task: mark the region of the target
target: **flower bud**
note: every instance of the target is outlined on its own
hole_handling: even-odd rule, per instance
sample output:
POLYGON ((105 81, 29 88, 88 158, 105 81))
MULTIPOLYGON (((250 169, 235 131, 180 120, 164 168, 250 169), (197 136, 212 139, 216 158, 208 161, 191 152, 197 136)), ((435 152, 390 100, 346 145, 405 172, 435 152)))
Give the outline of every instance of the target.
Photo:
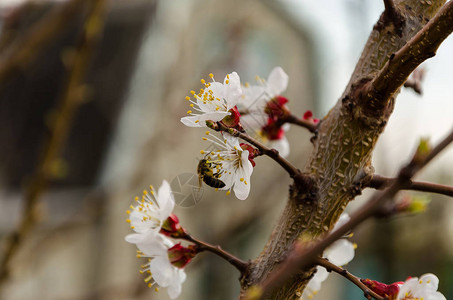
POLYGON ((289 101, 287 98, 280 96, 276 96, 266 104, 266 106, 264 110, 269 117, 270 118, 275 121, 276 121, 282 118, 282 117, 290 115, 290 113, 288 109, 285 104, 289 101))
POLYGON ((183 237, 186 235, 186 231, 180 226, 178 217, 176 215, 172 214, 163 222, 160 232, 161 233, 167 236, 173 237, 174 238, 183 237))
POLYGON ((240 123, 240 116, 241 116, 237 107, 238 106, 234 106, 233 108, 228 111, 231 113, 229 116, 224 117, 221 121, 222 124, 229 128, 233 128, 243 132, 244 130, 241 124, 240 123))
POLYGON ((400 286, 404 283, 402 282, 396 282, 389 285, 376 281, 368 279, 361 279, 362 283, 363 283, 373 291, 379 295, 383 297, 387 297, 389 299, 395 299, 399 292, 400 288, 400 286))
POLYGON ((308 121, 310 121, 314 123, 315 124, 319 123, 319 119, 315 118, 313 118, 313 114, 312 111, 308 110, 304 113, 303 118, 303 120, 308 121))
POLYGON ((168 252, 168 257, 172 265, 179 268, 184 268, 198 252, 197 248, 193 245, 189 245, 188 247, 184 247, 179 243, 168 249, 167 254, 168 252))

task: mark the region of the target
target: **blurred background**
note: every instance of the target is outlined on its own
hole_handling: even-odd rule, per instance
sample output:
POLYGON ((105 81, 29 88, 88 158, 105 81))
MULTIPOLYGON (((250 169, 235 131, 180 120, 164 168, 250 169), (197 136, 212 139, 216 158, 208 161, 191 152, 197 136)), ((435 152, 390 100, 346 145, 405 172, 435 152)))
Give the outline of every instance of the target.
MULTIPOLYGON (((0 262, 0 299, 169 299, 164 288, 157 293, 147 287, 138 271, 143 260, 135 258, 135 245, 124 242, 124 236, 130 233, 126 211, 136 195, 151 184, 158 187, 165 178, 173 184, 185 174, 195 174, 200 150, 208 146, 201 141, 204 131, 185 127, 178 121, 189 109, 184 97, 212 72, 220 82, 227 73, 237 70, 243 82, 254 82, 255 74, 265 78, 275 66, 281 66, 289 74, 289 86, 284 95, 291 100, 288 105, 296 116, 312 109, 316 118, 324 116, 342 93, 370 31, 384 8, 380 0, 214 0, 44 1, 0 0, 0 262)), ((356 258, 346 267, 356 275, 389 283, 432 271, 440 278, 440 290, 448 299, 453 296, 453 200, 445 196, 404 193, 400 196, 424 196, 432 198, 427 212, 416 216, 403 216, 387 220, 370 220, 356 230, 353 240, 358 244, 356 258)), ((178 204, 175 212, 183 225, 196 237, 221 247, 246 260, 256 257, 264 245, 286 201, 289 178, 274 162, 259 158, 252 177, 250 197, 245 201, 206 188, 198 202, 178 204)), ((449 132, 453 124, 453 91, 451 87, 453 39, 448 38, 435 57, 423 65, 426 71, 423 97, 404 89, 398 99, 394 114, 378 144, 374 157, 374 165, 378 174, 392 177, 414 150, 420 137, 431 137, 433 144, 449 132)), ((236 299, 239 289, 238 272, 216 256, 204 252, 185 268, 188 276, 179 299, 236 299)), ((451 146, 416 178, 453 186, 453 150, 451 146)), ((360 290, 342 278, 332 274, 314 299, 365 299, 360 290)), ((288 133, 291 149, 289 160, 302 168, 311 149, 310 135, 305 129, 292 127, 288 133)), ((367 191, 347 208, 351 212, 365 201, 373 191, 367 191)))

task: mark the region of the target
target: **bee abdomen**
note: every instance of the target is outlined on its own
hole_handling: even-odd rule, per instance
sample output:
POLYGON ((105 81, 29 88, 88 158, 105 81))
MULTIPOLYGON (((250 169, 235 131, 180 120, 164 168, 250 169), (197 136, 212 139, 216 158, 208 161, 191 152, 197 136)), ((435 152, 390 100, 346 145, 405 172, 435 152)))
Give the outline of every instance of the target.
POLYGON ((221 188, 225 187, 225 183, 219 179, 218 179, 214 177, 207 176, 203 176, 203 181, 209 186, 215 188, 221 188))

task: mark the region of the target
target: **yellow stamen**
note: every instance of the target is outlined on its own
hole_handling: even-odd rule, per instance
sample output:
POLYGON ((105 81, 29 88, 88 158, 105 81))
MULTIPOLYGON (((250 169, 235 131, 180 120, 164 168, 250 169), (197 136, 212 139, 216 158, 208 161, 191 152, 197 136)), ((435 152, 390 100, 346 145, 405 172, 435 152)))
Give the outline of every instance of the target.
POLYGON ((205 84, 207 82, 203 79, 200 80, 202 84, 205 84))
POLYGON ((188 101, 191 99, 189 98, 191 97, 187 96, 184 98, 188 101))
POLYGON ((206 131, 205 134, 208 135, 211 133, 208 131, 206 131))
POLYGON ((205 154, 205 151, 204 150, 200 150, 200 154, 205 154))
POLYGON ((214 77, 213 73, 210 73, 209 76, 211 79, 214 77))
POLYGON ((187 114, 192 114, 192 112, 193 111, 189 110, 188 109, 187 114))
POLYGON ((226 195, 230 195, 231 193, 231 191, 229 189, 226 193, 226 195))
POLYGON ((195 104, 190 104, 190 108, 191 106, 193 109, 194 105, 195 104))

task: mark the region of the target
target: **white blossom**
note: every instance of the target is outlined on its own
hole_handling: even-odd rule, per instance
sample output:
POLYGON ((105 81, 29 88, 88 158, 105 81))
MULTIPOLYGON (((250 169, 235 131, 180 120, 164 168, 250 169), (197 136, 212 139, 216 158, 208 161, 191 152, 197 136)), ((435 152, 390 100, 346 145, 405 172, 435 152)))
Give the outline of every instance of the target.
POLYGON ((168 249, 174 246, 174 243, 169 239, 153 230, 146 231, 148 232, 131 234, 125 237, 127 242, 134 243, 140 251, 138 251, 138 257, 147 257, 149 258, 148 262, 144 265, 142 267, 141 273, 146 273, 150 275, 145 280, 150 288, 156 284, 161 287, 167 288, 167 292, 171 299, 177 298, 181 292, 181 287, 186 278, 186 275, 183 269, 173 266, 170 262, 168 256, 168 249))
POLYGON ((439 280, 436 275, 430 273, 422 275, 420 278, 415 277, 407 280, 404 283, 400 288, 400 290, 396 299, 399 300, 446 300, 446 297, 444 295, 437 291, 439 282, 439 280))
POLYGON ((191 90, 192 95, 196 99, 192 100, 188 95, 186 98, 190 102, 191 110, 188 111, 189 116, 181 118, 181 122, 185 125, 191 127, 206 127, 206 121, 210 120, 215 122, 220 121, 227 116, 231 115, 230 109, 236 106, 241 96, 242 92, 239 75, 235 72, 233 72, 225 76, 224 83, 216 82, 211 74, 212 82, 206 83, 202 79, 202 83, 205 84, 205 88, 200 90, 198 94, 191 90))
POLYGON ((271 72, 267 80, 257 77, 258 85, 247 85, 242 88, 243 93, 241 98, 240 105, 241 109, 244 113, 241 117, 241 122, 248 134, 259 140, 271 148, 277 149, 282 157, 287 157, 289 154, 289 144, 285 134, 289 128, 289 124, 284 124, 278 134, 270 128, 279 129, 275 127, 268 127, 271 125, 275 125, 276 117, 273 113, 279 114, 284 105, 274 98, 286 90, 288 83, 288 76, 281 67, 276 67, 271 72), (273 104, 269 105, 271 100, 273 104))
POLYGON ((270 73, 267 80, 264 79, 257 76, 257 81, 258 85, 252 85, 246 84, 242 89, 241 106, 242 106, 251 111, 255 110, 255 107, 263 111, 266 103, 275 97, 282 94, 286 90, 288 83, 289 78, 288 76, 281 67, 275 67, 270 73))
MULTIPOLYGON (((253 171, 253 166, 249 159, 249 151, 241 148, 238 138, 227 134, 223 135, 223 141, 217 138, 214 140, 203 138, 212 142, 222 150, 212 151, 209 152, 207 159, 211 166, 216 168, 216 171, 219 175, 219 179, 225 183, 225 186, 221 190, 228 190, 227 194, 229 194, 232 188, 238 200, 244 200, 248 197, 250 190, 250 178, 253 171)), ((202 149, 201 153, 206 153, 202 149)))
POLYGON ((169 216, 172 212, 175 204, 174 197, 171 191, 170 186, 164 179, 156 194, 152 186, 150 188, 150 192, 144 191, 141 199, 137 197, 135 198, 137 205, 135 206, 131 205, 129 213, 129 217, 128 221, 135 232, 139 233, 143 233, 149 230, 159 231, 163 223, 169 216))

